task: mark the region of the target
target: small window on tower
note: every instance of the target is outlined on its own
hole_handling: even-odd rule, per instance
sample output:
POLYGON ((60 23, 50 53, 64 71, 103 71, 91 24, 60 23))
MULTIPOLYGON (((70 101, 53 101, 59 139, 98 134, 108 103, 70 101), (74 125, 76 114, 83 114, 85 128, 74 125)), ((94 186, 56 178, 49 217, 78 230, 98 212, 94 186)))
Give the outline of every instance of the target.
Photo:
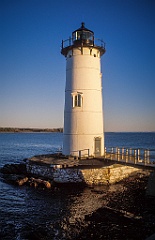
POLYGON ((82 99, 82 98, 81 94, 77 94, 75 97, 75 107, 81 107, 82 99))
POLYGON ((73 93, 72 96, 72 104, 73 108, 76 107, 82 107, 82 97, 83 99, 82 95, 84 94, 80 93, 73 93))

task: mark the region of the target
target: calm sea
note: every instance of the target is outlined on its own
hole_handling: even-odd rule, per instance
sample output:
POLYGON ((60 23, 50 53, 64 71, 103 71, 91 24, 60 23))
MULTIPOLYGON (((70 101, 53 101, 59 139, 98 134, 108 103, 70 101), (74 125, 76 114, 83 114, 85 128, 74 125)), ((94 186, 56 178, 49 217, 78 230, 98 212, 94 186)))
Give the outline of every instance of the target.
MULTIPOLYGON (((6 183, 0 174, 0 239, 22 240, 26 239, 26 234, 35 228, 49 229, 51 235, 51 239, 66 239, 76 232, 75 227, 78 222, 84 222, 84 215, 90 213, 103 205, 103 201, 92 192, 90 188, 79 189, 75 189, 65 187, 53 191, 30 188, 26 186, 20 187, 12 185, 6 183)), ((0 167, 7 163, 20 163, 24 159, 35 155, 53 153, 62 148, 62 133, 0 133, 0 167)), ((155 132, 151 133, 105 133, 105 146, 108 147, 143 148, 148 149, 155 149, 155 132)))

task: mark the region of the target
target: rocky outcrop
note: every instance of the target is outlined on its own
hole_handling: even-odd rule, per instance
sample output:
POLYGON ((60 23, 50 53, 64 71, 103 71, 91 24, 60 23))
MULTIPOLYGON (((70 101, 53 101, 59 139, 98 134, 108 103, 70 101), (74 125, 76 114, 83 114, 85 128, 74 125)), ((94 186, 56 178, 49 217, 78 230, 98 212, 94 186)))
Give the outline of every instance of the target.
POLYGON ((1 173, 6 174, 26 174, 27 172, 26 168, 26 164, 25 163, 21 163, 19 164, 7 164, 3 166, 0 170, 1 173))
POLYGON ((49 189, 52 187, 52 183, 50 181, 39 178, 35 178, 29 175, 26 168, 26 164, 22 163, 23 164, 7 164, 3 166, 0 170, 0 171, 3 175, 6 182, 20 186, 26 185, 34 187, 45 188, 49 189))
POLYGON ((39 187, 50 189, 52 185, 51 182, 45 180, 34 178, 30 178, 29 183, 30 181, 30 186, 38 187, 41 186, 39 187))
POLYGON ((23 177, 25 178, 17 179, 16 181, 19 186, 21 186, 25 184, 27 181, 28 183, 29 178, 28 180, 28 177, 23 177))

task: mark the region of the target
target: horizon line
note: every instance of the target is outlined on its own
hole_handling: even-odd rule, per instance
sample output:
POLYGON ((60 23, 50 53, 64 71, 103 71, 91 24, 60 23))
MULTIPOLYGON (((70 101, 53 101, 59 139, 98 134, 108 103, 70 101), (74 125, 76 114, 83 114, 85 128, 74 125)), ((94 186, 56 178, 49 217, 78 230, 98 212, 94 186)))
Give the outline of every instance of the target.
MULTIPOLYGON (((10 129, 15 130, 39 130, 37 131, 44 130, 54 130, 63 129, 63 127, 55 127, 51 128, 47 127, 46 128, 34 127, 0 127, 0 131, 2 129, 10 130, 8 129, 12 130, 10 129)), ((123 131, 119 131, 115 130, 117 131, 104 131, 106 134, 106 132, 111 133, 155 133, 155 131, 131 131, 133 130, 129 131, 125 131, 121 130, 123 131)))

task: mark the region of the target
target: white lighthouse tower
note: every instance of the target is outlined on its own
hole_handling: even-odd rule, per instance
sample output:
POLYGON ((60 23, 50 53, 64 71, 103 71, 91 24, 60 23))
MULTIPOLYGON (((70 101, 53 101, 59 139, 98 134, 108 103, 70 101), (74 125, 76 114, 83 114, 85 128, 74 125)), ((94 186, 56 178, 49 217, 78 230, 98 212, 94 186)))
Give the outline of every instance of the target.
POLYGON ((61 52, 66 58, 66 79, 65 98, 64 121, 63 146, 63 154, 68 155, 80 157, 85 156, 83 157, 91 156, 98 157, 104 155, 104 138, 103 115, 102 92, 102 78, 100 58, 105 53, 105 49, 104 42, 98 39, 96 40, 94 37, 94 32, 86 28, 85 27, 83 22, 81 26, 82 27, 72 32, 72 37, 62 42, 62 48, 61 52))

